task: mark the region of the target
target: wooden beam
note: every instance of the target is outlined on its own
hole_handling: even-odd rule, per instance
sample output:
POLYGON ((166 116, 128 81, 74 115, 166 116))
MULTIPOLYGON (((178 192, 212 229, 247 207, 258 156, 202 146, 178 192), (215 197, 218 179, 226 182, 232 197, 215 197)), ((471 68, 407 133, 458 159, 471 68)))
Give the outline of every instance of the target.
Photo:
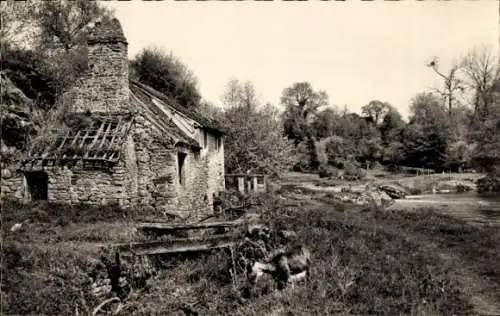
MULTIPOLYGON (((113 131, 112 136, 112 137, 108 146, 108 150, 112 148, 117 136, 118 136, 120 127, 124 128, 120 125, 122 119, 120 116, 116 127, 113 131)), ((104 156, 103 154, 103 159, 111 159, 111 156, 115 153, 111 153, 110 152, 109 157, 107 152, 105 152, 104 156)))
POLYGON ((93 141, 91 143, 88 148, 87 152, 85 153, 84 158, 86 159, 90 158, 90 153, 93 147, 95 146, 99 139, 99 136, 102 132, 104 128, 105 124, 104 122, 101 122, 98 129, 93 137, 94 137, 93 141))
POLYGON ((81 131, 80 129, 74 137, 70 145, 71 145, 71 146, 75 144, 78 138, 81 133, 81 131))
POLYGON ((67 139, 68 140, 69 139, 70 131, 68 131, 60 144, 57 149, 57 151, 60 151, 65 143, 67 139))
POLYGON ((98 148, 101 149, 105 142, 111 129, 112 123, 111 121, 107 121, 108 125, 106 130, 103 136, 98 148))
POLYGON ((115 129, 112 137, 110 143, 110 147, 112 146, 115 141, 116 137, 118 134, 117 129, 119 129, 121 127, 120 124, 122 120, 122 118, 120 117, 117 123, 117 125, 115 129))
POLYGON ((173 224, 157 222, 153 222, 139 223, 138 228, 145 230, 153 230, 174 231, 194 229, 217 228, 234 227, 243 225, 246 222, 242 220, 238 220, 234 221, 214 222, 210 222, 187 224, 173 224))
POLYGON ((125 249, 120 252, 122 255, 127 256, 133 255, 137 256, 146 255, 169 254, 177 253, 196 252, 201 252, 208 251, 213 249, 226 248, 234 246, 235 242, 224 242, 226 243, 215 244, 217 245, 203 244, 180 246, 169 245, 165 246, 158 246, 152 247, 148 249, 138 249, 140 250, 125 249))
POLYGON ((157 241, 140 243, 120 244, 114 247, 123 255, 148 255, 172 253, 194 252, 205 251, 218 248, 222 248, 232 246, 237 241, 238 236, 234 234, 225 234, 227 235, 213 236, 202 238, 181 238, 162 241, 157 241))
MULTIPOLYGON (((76 142, 81 132, 80 129, 75 136, 73 138, 70 144, 70 146, 73 146, 76 142)), ((63 159, 65 159, 67 157, 66 154, 63 154, 62 160, 63 159)), ((67 138, 70 139, 70 137, 67 138)))

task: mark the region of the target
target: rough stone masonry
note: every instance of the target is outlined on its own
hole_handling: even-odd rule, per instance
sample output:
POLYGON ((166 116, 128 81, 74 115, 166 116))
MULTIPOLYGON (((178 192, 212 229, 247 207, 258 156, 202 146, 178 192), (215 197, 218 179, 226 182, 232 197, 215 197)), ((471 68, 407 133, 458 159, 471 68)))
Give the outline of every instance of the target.
POLYGON ((156 210, 185 217, 198 217, 212 211, 213 196, 224 189, 224 157, 223 134, 217 123, 204 117, 194 110, 182 108, 172 100, 151 88, 129 79, 127 42, 118 19, 97 22, 90 32, 87 44, 88 50, 88 71, 82 75, 77 84, 64 94, 59 102, 73 109, 72 113, 80 115, 91 122, 87 126, 69 129, 65 134, 58 135, 55 142, 37 153, 32 153, 18 165, 2 165, 1 199, 14 198, 24 200, 45 199, 53 202, 102 204, 115 203, 123 207, 146 206, 156 210))

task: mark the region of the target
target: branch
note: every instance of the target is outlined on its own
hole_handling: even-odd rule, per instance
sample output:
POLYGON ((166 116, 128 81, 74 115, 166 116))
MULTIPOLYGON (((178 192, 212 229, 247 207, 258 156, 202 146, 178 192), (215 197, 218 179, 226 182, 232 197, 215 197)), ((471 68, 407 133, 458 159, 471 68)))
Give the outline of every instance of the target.
POLYGON ((119 302, 121 300, 117 297, 113 297, 113 298, 108 299, 104 301, 100 304, 94 309, 92 314, 93 316, 97 315, 97 314, 102 308, 105 305, 112 302, 117 301, 119 302))
POLYGON ((443 74, 437 70, 437 66, 434 64, 429 66, 440 76, 446 80, 448 80, 448 77, 443 74))

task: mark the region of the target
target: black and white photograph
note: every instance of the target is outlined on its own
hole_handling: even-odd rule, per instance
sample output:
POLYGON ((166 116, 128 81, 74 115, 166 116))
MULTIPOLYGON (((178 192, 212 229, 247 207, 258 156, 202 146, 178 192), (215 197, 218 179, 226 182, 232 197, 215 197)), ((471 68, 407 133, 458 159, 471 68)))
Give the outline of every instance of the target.
POLYGON ((212 316, 302 316, 317 315, 500 316, 500 0, 344 0, 227 0, 100 1, 80 0, 1 0, 0 5, 0 229, 0 315, 68 316, 212 316))

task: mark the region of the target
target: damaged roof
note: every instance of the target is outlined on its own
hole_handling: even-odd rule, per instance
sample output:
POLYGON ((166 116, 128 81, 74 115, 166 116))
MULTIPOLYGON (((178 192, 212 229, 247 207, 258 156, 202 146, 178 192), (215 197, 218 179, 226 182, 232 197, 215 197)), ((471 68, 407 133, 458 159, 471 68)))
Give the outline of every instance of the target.
MULTIPOLYGON (((79 124, 69 124, 70 128, 56 131, 52 136, 41 139, 36 144, 35 148, 29 152, 28 157, 24 161, 23 170, 38 170, 46 166, 53 166, 60 163, 86 163, 90 162, 109 166, 120 160, 121 150, 134 121, 135 113, 87 113, 72 113, 73 120, 79 121, 79 124)), ((195 121, 204 128, 219 136, 224 133, 222 127, 215 121, 205 117, 195 110, 182 107, 166 96, 152 88, 131 79, 129 83, 130 95, 130 103, 151 123, 168 138, 172 139, 174 144, 180 144, 201 150, 201 146, 197 140, 187 134, 173 122, 159 103, 152 101, 154 96, 175 111, 195 121)))
POLYGON ((147 85, 143 84, 138 81, 130 79, 130 88, 133 93, 135 93, 142 90, 143 93, 149 94, 157 98, 172 108, 176 111, 182 114, 195 121, 205 128, 212 131, 216 134, 223 134, 224 130, 222 126, 217 121, 207 117, 195 109, 191 108, 187 108, 178 104, 177 102, 164 94, 147 85))
POLYGON ((38 169, 48 166, 52 166, 59 162, 70 163, 75 161, 79 161, 113 163, 119 160, 122 148, 132 124, 133 118, 132 114, 96 114, 81 113, 71 115, 75 126, 71 126, 65 131, 56 133, 53 138, 49 137, 41 140, 29 154, 29 158, 25 159, 23 169, 27 170, 34 169, 38 169))
POLYGON ((130 84, 131 96, 131 102, 138 101, 141 109, 146 118, 165 134, 173 138, 174 142, 183 144, 197 148, 201 148, 200 144, 194 139, 185 134, 162 110, 158 105, 153 102, 148 91, 138 86, 131 85, 130 84))

